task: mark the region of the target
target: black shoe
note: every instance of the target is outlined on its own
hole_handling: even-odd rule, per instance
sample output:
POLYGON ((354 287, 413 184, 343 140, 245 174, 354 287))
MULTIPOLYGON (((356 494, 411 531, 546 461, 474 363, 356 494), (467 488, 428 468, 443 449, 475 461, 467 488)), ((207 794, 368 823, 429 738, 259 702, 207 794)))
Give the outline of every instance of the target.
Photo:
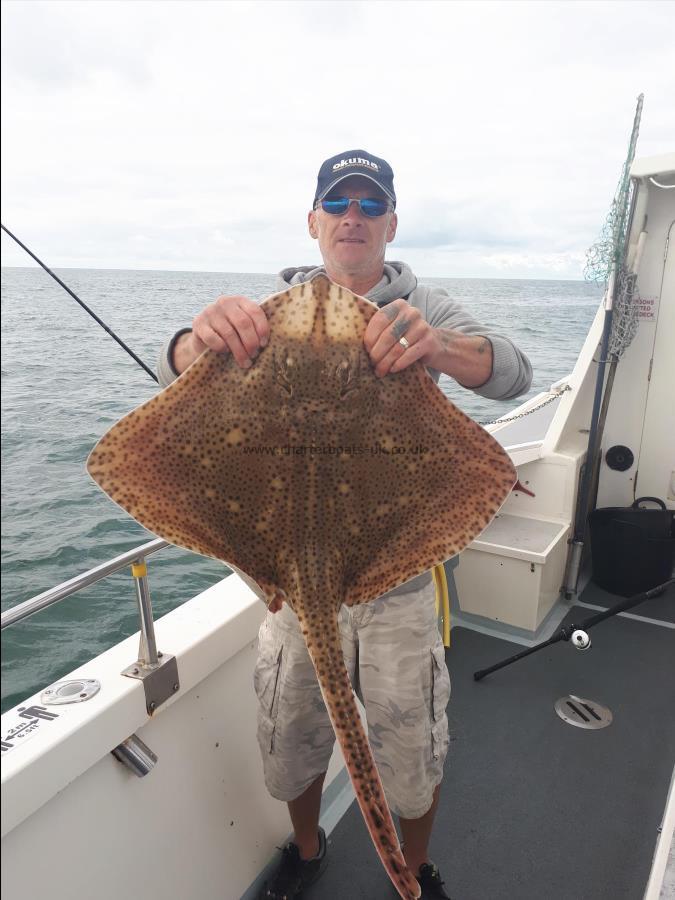
POLYGON ((443 888, 444 883, 441 879, 440 872, 436 865, 431 862, 420 866, 418 874, 416 877, 422 889, 421 900, 452 900, 443 888))
POLYGON ((303 889, 316 881, 323 872, 327 862, 327 850, 325 833, 323 829, 319 827, 319 853, 313 858, 306 861, 301 859, 299 848, 294 843, 290 842, 283 848, 280 865, 270 880, 266 883, 258 896, 258 900, 291 900, 301 897, 303 889))

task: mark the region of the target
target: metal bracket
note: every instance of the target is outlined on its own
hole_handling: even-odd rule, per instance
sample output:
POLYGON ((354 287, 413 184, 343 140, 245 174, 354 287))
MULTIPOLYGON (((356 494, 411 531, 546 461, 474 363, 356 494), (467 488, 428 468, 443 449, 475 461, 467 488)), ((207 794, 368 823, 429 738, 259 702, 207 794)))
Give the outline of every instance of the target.
POLYGON ((144 665, 136 663, 123 670, 122 675, 142 681, 144 687, 147 713, 152 716, 157 709, 161 705, 180 689, 177 664, 175 656, 158 653, 159 663, 152 665, 144 665))

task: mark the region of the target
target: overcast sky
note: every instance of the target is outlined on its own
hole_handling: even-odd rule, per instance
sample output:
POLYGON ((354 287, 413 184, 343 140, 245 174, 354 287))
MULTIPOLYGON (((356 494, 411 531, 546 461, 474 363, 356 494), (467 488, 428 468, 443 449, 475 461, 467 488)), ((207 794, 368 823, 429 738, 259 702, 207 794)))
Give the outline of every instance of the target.
MULTIPOLYGON (((307 236, 306 221, 320 161, 336 153, 360 147, 387 159, 394 167, 400 230, 388 258, 407 260, 421 276, 581 278, 585 251, 601 230, 625 157, 638 93, 646 94, 637 156, 675 151, 675 2, 267 2, 40 2, 5 0, 2 5, 2 221, 51 266, 261 272, 319 261, 318 246, 307 236)), ((2 234, 3 265, 31 265, 29 258, 2 234)))

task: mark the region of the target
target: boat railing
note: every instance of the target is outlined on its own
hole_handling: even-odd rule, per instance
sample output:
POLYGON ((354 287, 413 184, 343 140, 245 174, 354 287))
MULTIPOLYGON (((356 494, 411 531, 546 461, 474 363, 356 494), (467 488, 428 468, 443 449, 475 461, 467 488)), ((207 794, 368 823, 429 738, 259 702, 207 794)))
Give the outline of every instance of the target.
POLYGON ((175 658, 157 650, 146 559, 150 555, 171 545, 162 539, 156 539, 131 549, 116 557, 5 611, 0 618, 0 628, 4 629, 104 579, 110 575, 129 567, 135 583, 140 625, 140 637, 138 659, 121 673, 143 681, 148 712, 152 714, 158 706, 179 689, 177 666, 175 658))

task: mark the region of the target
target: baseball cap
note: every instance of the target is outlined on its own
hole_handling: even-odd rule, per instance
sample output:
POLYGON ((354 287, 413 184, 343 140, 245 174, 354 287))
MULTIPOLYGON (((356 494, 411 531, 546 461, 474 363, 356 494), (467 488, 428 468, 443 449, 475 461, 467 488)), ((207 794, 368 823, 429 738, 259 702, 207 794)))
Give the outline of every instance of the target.
POLYGON ((332 157, 324 161, 319 170, 315 195, 315 202, 325 197, 331 189, 341 181, 351 176, 357 175, 367 178, 379 186, 390 199, 396 204, 396 198, 393 183, 393 172, 391 167, 386 161, 363 150, 351 150, 332 157))

